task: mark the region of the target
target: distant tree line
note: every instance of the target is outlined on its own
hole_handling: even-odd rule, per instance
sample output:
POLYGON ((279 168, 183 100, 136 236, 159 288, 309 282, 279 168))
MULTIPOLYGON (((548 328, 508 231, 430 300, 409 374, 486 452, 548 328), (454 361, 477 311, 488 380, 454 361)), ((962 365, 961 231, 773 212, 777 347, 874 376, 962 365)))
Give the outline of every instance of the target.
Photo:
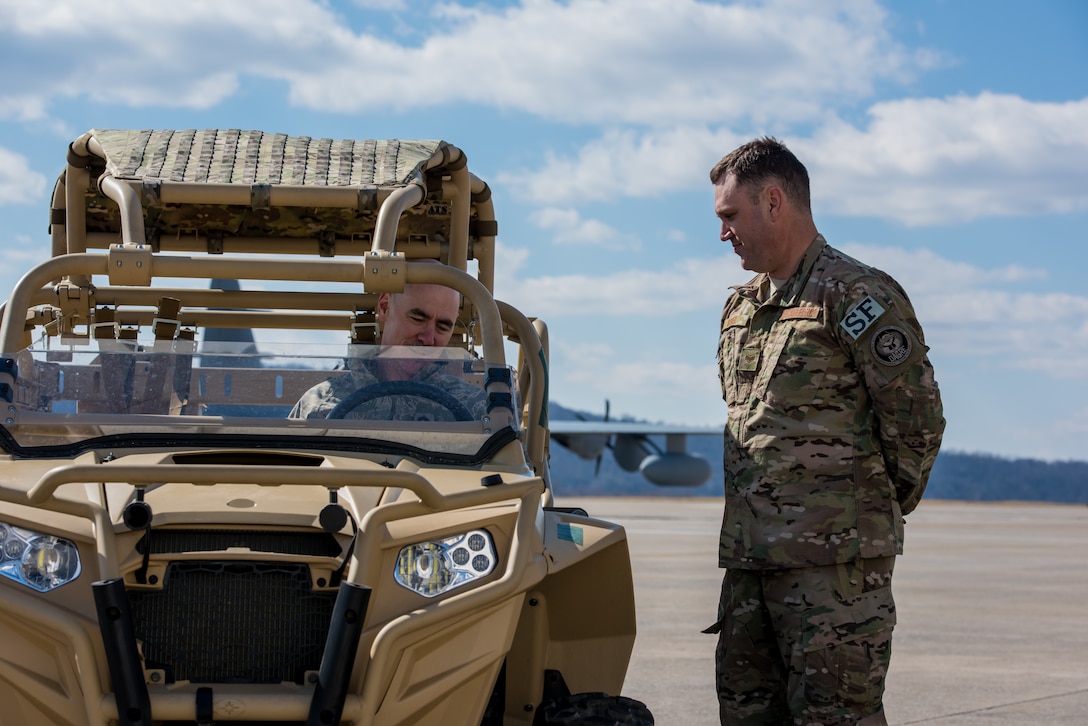
MULTIPOLYGON (((944 451, 938 455, 924 498, 973 501, 1034 501, 1088 504, 1088 461, 1049 462, 1031 459, 1012 459, 991 455, 944 451)), ((556 492, 561 495, 707 497, 721 497, 723 493, 722 439, 718 436, 688 436, 688 451, 702 456, 710 462, 713 472, 709 481, 699 487, 687 488, 663 488, 649 483, 637 472, 626 472, 617 465, 610 451, 605 450, 598 467, 596 462, 583 460, 554 442, 551 446, 551 472, 556 492)), ((600 416, 569 410, 553 403, 550 414, 557 420, 579 418, 600 420, 600 416)), ((663 448, 663 437, 655 437, 663 448)))

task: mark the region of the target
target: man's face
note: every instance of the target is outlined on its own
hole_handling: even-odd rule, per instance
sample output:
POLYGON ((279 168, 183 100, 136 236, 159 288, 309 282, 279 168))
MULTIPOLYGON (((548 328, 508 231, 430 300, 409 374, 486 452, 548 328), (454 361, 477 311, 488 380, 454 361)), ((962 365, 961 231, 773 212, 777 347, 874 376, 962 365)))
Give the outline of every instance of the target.
MULTIPOLYGON (((384 293, 379 296, 375 313, 381 327, 381 345, 389 346, 445 347, 452 337, 460 303, 459 293, 453 289, 438 285, 424 284, 410 284, 399 294, 384 293)), ((426 360, 417 363, 405 361, 397 361, 397 371, 387 371, 393 379, 408 379, 426 364, 426 360)))
POLYGON ((747 270, 770 273, 774 277, 788 277, 792 270, 779 270, 785 262, 785 240, 779 239, 769 218, 771 203, 769 187, 763 188, 755 199, 751 188, 738 185, 734 175, 728 174, 715 185, 714 201, 716 214, 721 222, 720 241, 731 243, 734 251, 741 259, 742 267, 747 270))
POLYGON ((377 302, 376 317, 382 327, 381 341, 383 345, 439 347, 447 345, 452 336, 460 302, 458 293, 453 289, 437 285, 423 284, 413 284, 405 287, 404 292, 397 294, 383 293, 377 302))

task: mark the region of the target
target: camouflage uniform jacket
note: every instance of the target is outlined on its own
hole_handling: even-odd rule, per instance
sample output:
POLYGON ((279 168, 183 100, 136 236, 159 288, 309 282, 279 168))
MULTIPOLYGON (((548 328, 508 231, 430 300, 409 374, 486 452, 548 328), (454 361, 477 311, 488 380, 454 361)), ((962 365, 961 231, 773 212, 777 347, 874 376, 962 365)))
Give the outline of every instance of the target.
POLYGON ((892 278, 837 251, 818 235, 805 254, 797 273, 775 292, 766 273, 737 288, 724 305, 720 331, 719 374, 728 412, 724 449, 725 508, 719 553, 719 566, 755 569, 819 566, 902 553, 903 519, 920 501, 945 429, 941 401, 920 326, 905 292, 892 278))
MULTIPOLYGON (((375 371, 375 360, 351 361, 347 372, 330 378, 307 391, 299 400, 289 415, 292 418, 325 418, 340 402, 355 391, 382 383, 375 371)), ((413 421, 454 421, 455 417, 449 408, 429 398, 408 393, 400 393, 381 397, 365 402, 348 412, 345 417, 351 419, 413 421)), ((476 421, 482 420, 487 411, 487 400, 485 392, 462 379, 448 374, 445 370, 446 363, 427 364, 409 381, 450 394, 467 408, 476 421)))

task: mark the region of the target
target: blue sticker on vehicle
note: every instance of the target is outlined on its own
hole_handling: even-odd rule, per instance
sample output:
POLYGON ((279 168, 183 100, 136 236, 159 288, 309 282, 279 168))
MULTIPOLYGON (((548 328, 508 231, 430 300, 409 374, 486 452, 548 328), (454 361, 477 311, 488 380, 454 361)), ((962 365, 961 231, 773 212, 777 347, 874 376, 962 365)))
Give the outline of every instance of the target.
POLYGON ((573 542, 578 545, 583 545, 583 528, 563 522, 557 524, 557 534, 559 539, 573 542))

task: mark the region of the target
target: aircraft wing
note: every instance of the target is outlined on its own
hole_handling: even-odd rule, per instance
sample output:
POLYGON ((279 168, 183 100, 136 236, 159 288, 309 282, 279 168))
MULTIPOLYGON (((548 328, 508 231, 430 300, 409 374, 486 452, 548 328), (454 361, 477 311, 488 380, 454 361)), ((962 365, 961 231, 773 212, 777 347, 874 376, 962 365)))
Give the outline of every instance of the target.
POLYGON ((551 420, 549 424, 551 439, 570 450, 583 459, 600 461, 605 449, 610 449, 619 466, 626 471, 640 471, 645 478, 656 485, 690 487, 698 486, 708 480, 711 474, 710 464, 702 457, 686 451, 686 437, 696 435, 722 435, 724 428, 600 420, 551 420), (664 450, 652 440, 650 436, 665 436, 664 450))
POLYGON ((552 433, 570 436, 600 434, 611 435, 616 434, 639 435, 723 435, 723 427, 694 426, 670 424, 655 424, 642 422, 575 420, 549 420, 549 426, 552 433))

